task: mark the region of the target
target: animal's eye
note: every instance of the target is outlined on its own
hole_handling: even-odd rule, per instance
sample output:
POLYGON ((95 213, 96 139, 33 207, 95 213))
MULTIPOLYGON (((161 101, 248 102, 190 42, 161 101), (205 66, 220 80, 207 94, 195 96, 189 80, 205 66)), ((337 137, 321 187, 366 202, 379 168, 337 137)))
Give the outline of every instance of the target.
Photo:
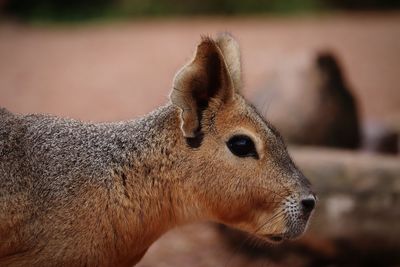
POLYGON ((239 157, 253 157, 257 159, 258 155, 254 144, 250 137, 243 135, 235 135, 228 140, 227 145, 231 152, 235 155, 239 157))

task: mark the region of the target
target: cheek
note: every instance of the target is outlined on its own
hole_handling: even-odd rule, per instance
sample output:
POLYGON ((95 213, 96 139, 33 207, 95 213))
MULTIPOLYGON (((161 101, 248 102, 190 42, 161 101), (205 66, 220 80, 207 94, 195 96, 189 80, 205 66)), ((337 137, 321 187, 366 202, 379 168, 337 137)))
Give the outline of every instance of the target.
POLYGON ((248 201, 243 201, 236 199, 238 200, 232 200, 227 202, 226 205, 217 205, 213 211, 213 212, 219 220, 225 224, 231 225, 235 225, 250 221, 254 221, 255 212, 252 208, 248 203, 248 201))
POLYGON ((236 224, 242 221, 251 220, 254 209, 254 199, 253 192, 247 187, 245 182, 238 172, 226 166, 225 167, 223 161, 209 169, 212 177, 208 183, 210 185, 207 190, 207 202, 210 203, 211 212, 221 221, 227 224, 236 224))
POLYGON ((276 234, 280 234, 284 232, 286 232, 286 221, 285 214, 280 212, 274 211, 276 212, 268 213, 261 213, 257 219, 257 227, 255 231, 259 231, 261 233, 276 234))
POLYGON ((263 213, 272 213, 277 207, 277 203, 280 199, 277 196, 283 191, 278 187, 269 185, 270 183, 269 178, 259 173, 262 166, 262 162, 251 159, 245 159, 239 158, 231 154, 225 147, 205 142, 203 147, 209 153, 203 153, 208 156, 203 156, 202 162, 207 162, 206 165, 199 166, 199 180, 198 189, 203 188, 204 192, 202 201, 206 202, 209 210, 218 220, 227 224, 237 224, 243 222, 255 221, 256 214, 263 213), (276 195, 273 191, 279 191, 276 195))

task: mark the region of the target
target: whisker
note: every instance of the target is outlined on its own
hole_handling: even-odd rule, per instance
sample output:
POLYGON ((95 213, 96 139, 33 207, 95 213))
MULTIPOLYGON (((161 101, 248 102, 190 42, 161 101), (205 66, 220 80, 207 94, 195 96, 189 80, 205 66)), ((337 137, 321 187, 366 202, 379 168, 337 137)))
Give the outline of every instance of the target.
POLYGON ((286 210, 282 209, 277 212, 270 218, 259 227, 254 233, 255 234, 259 233, 257 232, 259 231, 269 223, 274 222, 272 221, 278 218, 278 216, 282 215, 285 211, 286 210))
MULTIPOLYGON (((255 185, 249 184, 245 185, 248 186, 258 188, 269 191, 270 192, 275 195, 276 195, 280 197, 283 199, 284 199, 288 196, 283 196, 283 195, 276 192, 269 188, 255 185)), ((283 188, 286 189, 284 193, 289 193, 292 191, 285 187, 283 188)))
POLYGON ((275 91, 267 90, 266 90, 263 95, 262 104, 260 107, 261 114, 266 120, 267 118, 268 112, 271 105, 273 99, 276 95, 277 94, 273 92, 275 91))
POLYGON ((244 240, 236 247, 232 253, 232 255, 227 261, 224 265, 225 267, 229 266, 229 264, 232 260, 236 254, 249 240, 254 239, 259 231, 269 223, 272 222, 281 216, 285 211, 284 209, 281 209, 274 214, 265 222, 258 228, 256 230, 252 235, 250 234, 248 234, 244 240))
POLYGON ((267 115, 272 102, 272 98, 271 98, 267 96, 262 107, 262 113, 261 113, 264 118, 267 119, 267 115))

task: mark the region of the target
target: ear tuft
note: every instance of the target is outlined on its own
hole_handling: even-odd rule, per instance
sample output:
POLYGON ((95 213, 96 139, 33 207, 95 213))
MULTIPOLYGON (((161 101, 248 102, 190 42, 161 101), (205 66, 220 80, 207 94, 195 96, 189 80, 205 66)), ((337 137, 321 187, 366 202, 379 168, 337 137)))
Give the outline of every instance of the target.
POLYGON ((238 43, 231 34, 227 33, 222 33, 217 36, 216 42, 221 50, 229 72, 233 82, 235 91, 238 93, 242 90, 242 79, 241 60, 239 44, 238 43))
POLYGON ((221 49, 214 40, 208 37, 202 37, 202 40, 198 46, 193 59, 180 70, 175 76, 173 84, 173 89, 170 96, 172 103, 181 109, 181 129, 185 137, 191 138, 196 137, 200 130, 201 113, 208 107, 208 104, 211 99, 218 99, 223 103, 229 101, 233 96, 234 92, 233 83, 226 65, 221 49))

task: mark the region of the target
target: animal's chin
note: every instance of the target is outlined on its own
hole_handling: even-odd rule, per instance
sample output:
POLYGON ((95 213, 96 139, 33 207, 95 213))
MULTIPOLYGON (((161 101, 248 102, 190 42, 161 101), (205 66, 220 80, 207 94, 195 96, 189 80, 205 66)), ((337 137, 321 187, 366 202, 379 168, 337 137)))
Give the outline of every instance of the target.
POLYGON ((294 240, 302 236, 306 230, 308 225, 309 217, 308 215, 307 217, 294 218, 296 219, 292 221, 285 221, 286 226, 282 229, 281 230, 283 231, 276 231, 268 233, 268 231, 263 233, 258 233, 252 235, 254 235, 258 238, 268 243, 277 244, 277 243, 281 243, 288 240, 294 240))
POLYGON ((280 234, 276 234, 272 235, 266 235, 262 237, 268 241, 268 242, 273 243, 281 243, 286 239, 285 236, 286 235, 280 234))
POLYGON ((268 242, 269 243, 271 243, 276 244, 281 243, 287 240, 293 240, 298 238, 303 235, 304 231, 304 228, 303 230, 299 230, 291 232, 274 234, 270 234, 260 235, 259 237, 268 242))
POLYGON ((261 236, 261 238, 269 243, 278 244, 288 240, 293 240, 302 235, 300 234, 296 235, 280 234, 267 234, 269 235, 265 235, 261 236))

